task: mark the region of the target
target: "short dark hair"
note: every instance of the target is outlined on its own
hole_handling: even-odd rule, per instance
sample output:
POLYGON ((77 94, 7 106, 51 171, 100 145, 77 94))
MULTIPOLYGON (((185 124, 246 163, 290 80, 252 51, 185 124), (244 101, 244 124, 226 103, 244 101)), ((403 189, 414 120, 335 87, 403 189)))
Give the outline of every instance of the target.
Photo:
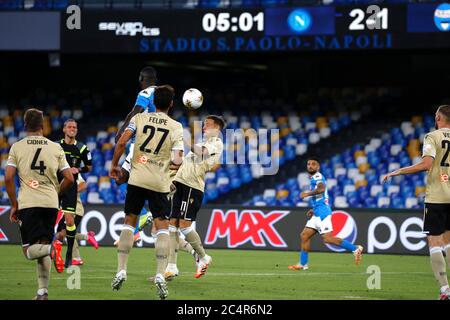
POLYGON ((44 121, 43 113, 41 110, 34 108, 30 108, 25 111, 24 116, 24 124, 26 131, 31 132, 35 132, 41 129, 43 129, 43 125, 44 121))
POLYGON ((156 75, 156 71, 153 67, 149 66, 145 67, 140 71, 140 74, 139 81, 156 82, 157 79, 156 75))
POLYGON ((311 160, 311 161, 315 161, 320 164, 321 163, 319 158, 315 156, 311 156, 307 158, 307 162, 311 160))
POLYGON ((156 108, 163 111, 167 111, 171 105, 172 100, 173 101, 175 93, 174 92, 174 88, 169 85, 161 85, 163 86, 158 86, 154 91, 154 104, 156 108))
POLYGON ((442 105, 438 108, 437 112, 441 113, 445 118, 447 122, 450 122, 450 105, 442 105))
POLYGON ((66 123, 72 122, 76 122, 74 123, 78 124, 76 120, 71 118, 67 119, 64 123, 64 127, 68 124, 66 123))
POLYGON ((208 119, 213 120, 215 124, 220 126, 220 130, 223 130, 225 128, 226 124, 226 123, 223 117, 216 115, 210 115, 205 118, 208 119))

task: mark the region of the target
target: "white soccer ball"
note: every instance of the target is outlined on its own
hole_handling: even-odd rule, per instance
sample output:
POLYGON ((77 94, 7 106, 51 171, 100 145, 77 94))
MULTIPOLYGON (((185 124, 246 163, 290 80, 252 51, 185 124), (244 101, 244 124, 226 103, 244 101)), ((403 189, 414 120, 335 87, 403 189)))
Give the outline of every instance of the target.
POLYGON ((200 108, 203 102, 203 96, 201 92, 197 89, 193 88, 186 90, 183 95, 183 103, 186 107, 196 109, 200 108))

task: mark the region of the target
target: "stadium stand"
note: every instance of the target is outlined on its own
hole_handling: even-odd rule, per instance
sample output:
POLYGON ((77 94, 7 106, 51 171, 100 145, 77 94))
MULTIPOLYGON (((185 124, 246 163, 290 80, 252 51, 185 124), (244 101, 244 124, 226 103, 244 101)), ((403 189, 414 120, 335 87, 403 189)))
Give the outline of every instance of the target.
MULTIPOLYGON (((207 174, 204 202, 227 201, 227 194, 239 193, 243 201, 249 189, 256 193, 258 188, 247 188, 248 185, 255 182, 266 187, 273 185, 261 171, 274 163, 261 164, 261 159, 265 156, 279 161, 280 171, 275 177, 282 179, 304 169, 291 165, 306 155, 310 148, 320 148, 321 142, 340 137, 347 141, 352 141, 340 136, 340 132, 353 129, 352 122, 358 122, 364 114, 370 113, 369 100, 373 103, 387 94, 381 89, 372 89, 362 93, 352 89, 343 89, 337 90, 321 89, 315 98, 301 93, 296 101, 297 109, 283 101, 274 101, 263 98, 265 90, 255 92, 256 95, 246 107, 235 107, 223 113, 227 123, 227 129, 232 129, 233 135, 224 134, 225 149, 223 157, 225 163, 218 171, 207 174), (279 129, 279 153, 271 152, 269 142, 260 146, 258 150, 254 149, 249 138, 256 133, 249 128, 256 130, 263 129, 279 129), (254 105, 265 106, 259 114, 250 111, 254 105), (246 139, 246 144, 237 143, 240 139, 246 139)), ((123 203, 125 197, 126 185, 118 186, 107 175, 113 153, 115 135, 120 124, 115 117, 109 121, 103 116, 100 124, 94 110, 104 104, 101 95, 81 92, 82 104, 72 109, 66 108, 59 110, 56 105, 77 105, 68 94, 68 99, 60 99, 53 95, 38 90, 34 100, 40 101, 39 105, 47 106, 45 122, 46 128, 45 134, 53 140, 60 139, 63 122, 69 118, 80 120, 80 140, 84 141, 91 150, 93 159, 93 171, 85 176, 89 192, 82 194, 82 200, 89 203, 123 203), (105 125, 109 122, 117 125, 105 125)), ((4 169, 10 145, 24 136, 22 112, 17 110, 11 112, 5 107, 0 107, 0 158, 4 169)), ((332 196, 349 195, 349 201, 354 201, 356 190, 346 187, 354 176, 357 164, 363 164, 358 157, 350 164, 350 150, 342 155, 335 155, 329 163, 324 163, 325 175, 332 177, 329 173, 335 166, 337 170, 334 174, 340 183, 339 188, 332 189, 332 196), (348 179, 342 180, 341 171, 348 169, 348 179)), ((255 196, 252 201, 257 204, 297 205, 298 191, 302 184, 293 184, 294 177, 286 182, 264 192, 266 196, 255 196), (275 192, 277 197, 267 196, 275 192)), ((393 159, 380 158, 380 152, 392 145, 398 159, 405 154, 396 152, 400 137, 396 130, 395 140, 390 140, 383 144, 378 151, 366 148, 366 162, 375 167, 380 163, 379 175, 387 168, 386 161, 393 159)), ((203 109, 200 114, 184 114, 179 107, 172 115, 186 128, 186 135, 196 131, 195 141, 201 138, 201 117, 206 114, 203 109)), ((3 203, 7 201, 3 178, 0 188, 3 203)), ((403 143, 412 139, 410 134, 402 138, 403 143)), ((360 151, 362 147, 357 145, 352 152, 360 151)), ((363 205, 369 206, 373 203, 357 203, 363 205)), ((1 168, 0 175, 5 174, 1 168)))
MULTIPOLYGON (((287 160, 292 160, 297 155, 305 154, 308 144, 316 143, 320 140, 339 130, 341 126, 347 126, 350 122, 350 116, 344 113, 338 118, 313 117, 305 115, 301 119, 296 115, 292 114, 288 117, 284 116, 275 116, 268 111, 259 116, 250 117, 244 116, 237 116, 231 113, 225 115, 229 129, 248 128, 258 129, 264 127, 269 129, 280 128, 280 151, 278 158, 281 166, 287 160)), ((108 176, 108 169, 113 155, 114 139, 118 126, 111 126, 104 130, 98 131, 96 135, 87 136, 85 142, 92 152, 93 162, 93 169, 92 174, 86 176, 88 184, 88 193, 84 195, 88 203, 110 203, 123 202, 125 195, 125 186, 118 187, 108 176)), ((241 154, 242 158, 237 158, 236 163, 245 163, 244 167, 233 164, 225 165, 216 172, 208 174, 205 201, 217 199, 219 195, 225 193, 261 176, 261 164, 249 164, 249 158, 257 156, 247 143, 243 153, 238 152, 241 145, 237 143, 240 134, 245 135, 245 130, 230 137, 232 142, 227 144, 228 154, 234 155, 241 154)), ((0 151, 3 169, 5 167, 9 146, 24 136, 22 114, 19 110, 11 114, 4 108, 1 113, 0 151)), ((53 110, 45 119, 46 129, 45 136, 56 136, 61 129, 65 120, 72 118, 82 121, 83 114, 82 110, 53 110)), ((192 130, 197 126, 196 132, 201 133, 201 122, 195 122, 200 120, 201 116, 192 116, 188 118, 179 112, 174 114, 174 118, 181 122, 183 126, 192 130)), ((263 145, 260 157, 269 150, 269 145, 263 145)), ((6 195, 3 182, 1 188, 4 198, 6 195)), ((200 137, 196 135, 197 142, 200 137)), ((0 175, 4 173, 2 168, 0 175)))
MULTIPOLYGON (((420 145, 425 134, 434 128, 434 117, 428 114, 423 116, 415 116, 409 121, 402 122, 400 126, 394 128, 380 136, 370 138, 366 144, 359 143, 341 153, 337 154, 323 162, 321 166, 321 171, 327 179, 330 200, 330 204, 337 208, 399 208, 416 209, 423 207, 426 173, 395 177, 388 183, 382 184, 383 176, 389 172, 401 167, 411 165, 421 161, 420 145)), ((308 190, 310 182, 308 174, 303 172, 272 188, 266 189, 263 194, 254 196, 248 204, 261 205, 279 205, 308 206, 308 202, 299 198, 301 191, 308 190)))

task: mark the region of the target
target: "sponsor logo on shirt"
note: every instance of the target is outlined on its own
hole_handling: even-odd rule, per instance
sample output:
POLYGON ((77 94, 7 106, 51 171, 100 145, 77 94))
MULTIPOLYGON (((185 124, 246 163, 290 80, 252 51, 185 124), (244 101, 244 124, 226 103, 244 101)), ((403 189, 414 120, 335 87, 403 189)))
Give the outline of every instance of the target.
POLYGON ((144 155, 142 155, 138 157, 138 163, 142 164, 146 164, 148 162, 148 158, 144 155))
POLYGON ((36 189, 39 188, 39 182, 35 180, 29 180, 28 182, 28 186, 32 188, 32 189, 36 189))

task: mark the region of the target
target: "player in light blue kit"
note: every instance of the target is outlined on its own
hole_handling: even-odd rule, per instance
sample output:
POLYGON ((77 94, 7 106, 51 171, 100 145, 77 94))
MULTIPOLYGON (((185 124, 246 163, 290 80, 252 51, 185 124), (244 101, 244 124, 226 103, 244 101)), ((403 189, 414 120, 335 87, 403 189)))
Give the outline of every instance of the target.
POLYGON ((308 256, 310 249, 311 238, 317 233, 321 234, 324 243, 336 245, 354 253, 356 265, 360 263, 363 250, 362 246, 353 244, 347 241, 332 235, 333 228, 331 219, 332 211, 330 206, 325 177, 319 172, 320 168, 320 161, 316 158, 309 158, 307 162, 307 170, 310 176, 311 182, 311 186, 310 191, 305 191, 301 193, 301 199, 311 197, 310 201, 312 209, 307 212, 308 221, 304 229, 301 234, 301 245, 300 260, 298 264, 289 266, 291 270, 308 270, 308 256))
MULTIPOLYGON (((124 131, 128 126, 130 121, 133 116, 139 113, 146 112, 155 112, 156 108, 153 102, 154 92, 156 85, 157 80, 155 68, 148 66, 142 69, 139 76, 139 81, 141 90, 138 95, 133 109, 126 117, 123 124, 117 133, 115 139, 116 144, 124 131)), ((134 144, 134 137, 131 142, 134 144)))

